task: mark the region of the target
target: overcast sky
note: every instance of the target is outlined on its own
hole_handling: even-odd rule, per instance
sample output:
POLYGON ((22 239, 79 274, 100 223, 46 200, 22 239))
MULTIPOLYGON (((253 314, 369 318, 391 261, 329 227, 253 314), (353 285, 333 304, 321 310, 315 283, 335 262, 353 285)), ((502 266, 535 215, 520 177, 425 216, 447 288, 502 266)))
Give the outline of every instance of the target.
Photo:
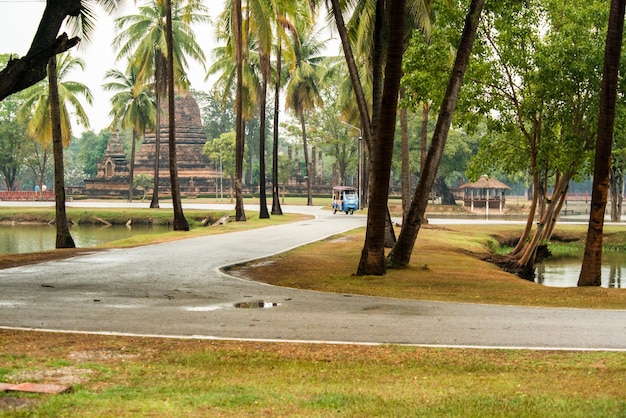
MULTIPOLYGON (((94 97, 93 106, 85 105, 93 131, 97 132, 108 127, 110 123, 109 111, 111 93, 105 93, 101 87, 105 80, 105 74, 109 69, 116 68, 123 71, 125 67, 124 63, 115 63, 116 51, 110 46, 115 33, 113 23, 115 16, 109 16, 98 8, 98 17, 93 38, 89 44, 82 43, 71 51, 74 56, 79 56, 85 61, 85 71, 72 74, 68 79, 81 82, 89 87, 94 97)), ((0 0, 0 36, 1 42, 0 53, 13 53, 23 56, 28 51, 45 6, 45 0, 0 0)), ((209 24, 195 26, 196 40, 205 52, 208 68, 212 60, 212 52, 216 45, 213 26, 209 24)), ((193 89, 208 92, 211 88, 210 83, 204 81, 206 73, 202 66, 194 61, 189 60, 188 75, 193 89)), ((203 0, 212 18, 216 18, 223 10, 225 0, 203 0)), ((134 12, 138 5, 146 4, 146 1, 122 0, 123 7, 117 15, 126 15, 134 12)), ((332 55, 339 53, 339 41, 331 38, 326 53, 332 55)), ((74 126, 74 134, 79 135, 84 129, 74 126)), ((325 25, 325 18, 320 18, 320 25, 325 25)), ((324 29, 323 33, 330 37, 330 32, 324 29)))
MULTIPOLYGON (((115 63, 116 51, 110 46, 114 33, 113 22, 114 18, 99 10, 96 28, 91 44, 83 44, 72 50, 73 55, 82 57, 86 64, 84 72, 72 74, 71 79, 86 84, 94 94, 94 103, 92 107, 86 106, 91 124, 91 129, 98 132, 109 125, 110 93, 103 92, 101 86, 105 81, 105 74, 107 70, 114 68, 124 70, 124 65, 115 63)), ((0 53, 14 53, 22 56, 27 52, 37 28, 45 6, 45 0, 0 0, 0 38, 2 42, 0 48, 0 53)), ((215 43, 212 26, 208 25, 196 27, 197 41, 203 49, 207 57, 207 62, 210 62, 215 43)), ((190 60, 189 76, 194 89, 208 91, 211 87, 204 79, 206 73, 200 64, 190 60)), ((206 0, 211 16, 217 16, 223 9, 223 0, 206 0)), ((135 6, 133 0, 125 0, 121 14, 129 14, 135 6)), ((74 126, 75 135, 83 130, 74 126)))

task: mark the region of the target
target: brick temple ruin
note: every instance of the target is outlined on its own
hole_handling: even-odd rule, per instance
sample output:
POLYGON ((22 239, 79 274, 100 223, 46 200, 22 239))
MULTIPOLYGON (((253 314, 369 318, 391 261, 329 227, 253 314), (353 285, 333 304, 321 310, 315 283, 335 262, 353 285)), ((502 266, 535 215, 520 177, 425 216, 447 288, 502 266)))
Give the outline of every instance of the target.
MULTIPOLYGON (((202 125, 199 106, 190 93, 181 93, 176 96, 176 145, 178 176, 181 194, 191 196, 214 191, 220 176, 214 165, 202 151, 207 138, 202 125)), ((112 132, 104 157, 100 162, 96 179, 85 181, 85 194, 92 197, 127 197, 129 177, 130 162, 126 159, 118 133, 112 132)), ((170 194, 169 155, 167 101, 164 100, 162 117, 160 123, 159 194, 170 194)), ((153 132, 146 135, 136 154, 134 175, 144 174, 154 177, 155 145, 156 134, 153 132)))

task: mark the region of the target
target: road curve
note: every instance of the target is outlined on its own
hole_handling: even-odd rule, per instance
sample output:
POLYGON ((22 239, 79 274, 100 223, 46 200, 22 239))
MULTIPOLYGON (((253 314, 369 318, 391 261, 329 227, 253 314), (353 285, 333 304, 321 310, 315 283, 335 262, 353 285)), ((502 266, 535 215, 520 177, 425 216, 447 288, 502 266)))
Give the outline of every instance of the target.
MULTIPOLYGON (((364 216, 335 214, 313 207, 284 207, 284 211, 307 212, 316 218, 296 223, 128 249, 114 249, 62 260, 0 270, 0 328, 191 338, 377 344, 405 344, 431 346, 626 351, 626 310, 599 310, 540 308, 418 301, 307 291, 277 287, 231 277, 219 271, 222 266, 268 256, 366 224, 364 216)), ((187 209, 209 205, 185 205, 187 209)), ((75 202, 74 206, 94 204, 75 202)))

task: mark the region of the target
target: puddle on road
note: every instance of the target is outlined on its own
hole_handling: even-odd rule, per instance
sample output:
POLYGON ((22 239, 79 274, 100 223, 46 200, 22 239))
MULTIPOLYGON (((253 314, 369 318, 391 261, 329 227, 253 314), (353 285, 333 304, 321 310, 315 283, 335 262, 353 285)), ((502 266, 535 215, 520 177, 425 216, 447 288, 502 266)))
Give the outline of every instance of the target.
POLYGON ((262 300, 257 301, 242 302, 236 303, 234 305, 235 308, 249 309, 264 308, 270 308, 279 306, 279 304, 275 302, 266 302, 262 300))

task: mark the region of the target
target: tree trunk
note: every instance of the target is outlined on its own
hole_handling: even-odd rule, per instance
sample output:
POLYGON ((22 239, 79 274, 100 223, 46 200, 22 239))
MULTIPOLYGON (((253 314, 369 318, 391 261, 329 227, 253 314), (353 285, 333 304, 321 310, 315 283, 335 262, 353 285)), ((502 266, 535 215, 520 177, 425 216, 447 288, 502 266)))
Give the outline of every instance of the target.
POLYGON ((128 202, 132 204, 133 198, 134 184, 134 171, 135 161, 136 147, 137 133, 135 129, 133 128, 132 138, 131 151, 130 163, 129 168, 129 181, 128 202))
POLYGON ((371 145, 371 137, 372 137, 370 116, 365 96, 359 76, 359 71, 352 50, 350 43, 349 36, 342 14, 339 0, 331 0, 332 12, 340 38, 342 47, 346 61, 352 85, 355 93, 355 97, 359 111, 362 133, 367 145, 368 149, 371 145))
POLYGON ((56 55, 49 59, 48 67, 50 116, 52 127, 53 145, 55 190, 55 212, 56 234, 56 248, 75 248, 75 243, 70 233, 66 213, 65 201, 66 202, 64 179, 63 147, 60 116, 60 106, 58 88, 56 60, 56 55))
POLYGON ((265 159, 266 137, 266 116, 267 88, 270 68, 270 57, 267 55, 262 55, 260 61, 261 61, 262 81, 261 92, 259 100, 260 113, 259 156, 259 180, 260 202, 260 206, 259 219, 267 219, 270 217, 267 206, 266 187, 266 166, 265 159))
POLYGON ((458 97, 472 49, 485 0, 472 0, 466 19, 457 55, 440 111, 429 151, 426 157, 424 169, 421 173, 417 188, 410 207, 407 221, 403 223, 401 231, 397 242, 387 258, 389 267, 404 267, 409 264, 416 238, 422 223, 427 205, 429 192, 433 185, 441 159, 456 106, 458 97))
POLYGON ((280 94, 281 72, 282 48, 282 44, 279 39, 278 46, 276 68, 276 78, 274 104, 274 116, 272 158, 272 204, 271 215, 283 215, 280 203, 280 194, 279 185, 278 166, 279 124, 280 94))
POLYGON ((622 190, 623 188, 623 177, 621 168, 616 166, 615 164, 612 164, 610 171, 610 175, 609 182, 610 190, 609 194, 611 199, 610 216, 611 222, 621 222, 621 216, 623 200, 622 190))
POLYGON ((375 135, 373 135, 370 150, 370 197, 365 241, 356 275, 382 275, 386 273, 384 246, 387 228, 387 202, 396 123, 400 81, 402 74, 402 60, 404 49, 406 0, 391 1, 390 18, 394 23, 389 30, 389 48, 387 52, 383 92, 380 108, 381 112, 375 135))
MULTIPOLYGON (((401 163, 402 207, 403 211, 402 216, 403 224, 410 206, 410 162, 409 155, 410 151, 409 146, 408 119, 408 113, 407 109, 403 107, 400 111, 400 121, 402 148, 401 163)), ((402 100, 404 97, 404 88, 401 88, 400 95, 402 100)))
POLYGON ((436 176, 434 184, 434 190, 441 196, 442 200, 442 205, 456 205, 455 198, 445 181, 441 176, 436 176))
POLYGON ((421 135, 420 148, 420 175, 424 171, 427 152, 428 132, 428 122, 430 110, 431 105, 429 101, 424 101, 422 105, 421 135))
POLYGON ((172 19, 171 0, 166 0, 166 25, 167 61, 168 108, 169 136, 169 164, 171 191, 174 217, 173 230, 178 231, 189 231, 189 225, 184 215, 182 206, 178 176, 176 152, 176 134, 175 99, 173 51, 173 42, 172 19))
POLYGON ((312 195, 312 188, 310 172, 310 166, 308 148, 307 138, 306 131, 306 126, 304 112, 302 112, 300 116, 301 127, 302 131, 303 145, 305 164, 305 176, 307 188, 307 206, 313 206, 312 195))
POLYGON ((236 221, 242 222, 246 220, 243 201, 243 167, 245 143, 244 132, 243 107, 243 60, 242 21, 241 0, 236 0, 232 2, 233 6, 233 32, 235 43, 236 73, 237 77, 236 86, 235 109, 236 117, 236 139, 235 186, 235 215, 236 221))
POLYGON ((615 108, 623 33, 625 6, 626 0, 612 0, 611 4, 606 42, 602 84, 600 95, 600 109, 598 125, 591 207, 586 243, 582 266, 577 286, 601 286, 602 240, 605 209, 606 208, 609 171, 615 119, 615 108))
POLYGON ((154 183, 151 203, 150 204, 150 208, 159 208, 159 187, 160 165, 160 153, 161 113, 161 96, 157 88, 156 99, 156 105, 155 144, 155 149, 154 156, 155 160, 154 165, 154 183))

